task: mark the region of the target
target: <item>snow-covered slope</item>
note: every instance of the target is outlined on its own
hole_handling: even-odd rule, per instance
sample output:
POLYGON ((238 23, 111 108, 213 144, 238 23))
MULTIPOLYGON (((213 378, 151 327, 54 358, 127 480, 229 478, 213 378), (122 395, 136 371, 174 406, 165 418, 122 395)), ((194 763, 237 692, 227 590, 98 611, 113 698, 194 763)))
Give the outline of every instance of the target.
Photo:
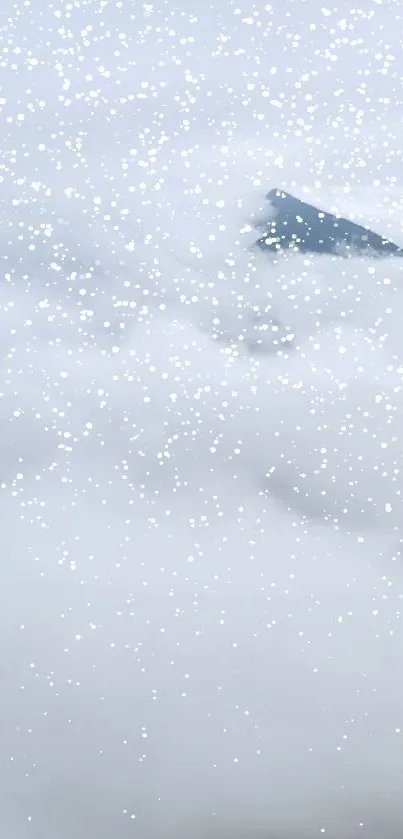
POLYGON ((215 839, 221 837, 401 837, 403 686, 401 675, 402 524, 402 268, 397 262, 298 256, 273 261, 253 248, 269 188, 278 185, 330 211, 340 212, 401 242, 401 29, 395 3, 363 1, 359 9, 325 7, 313 0, 259 6, 246 2, 131 4, 92 1, 88 3, 1 5, 0 22, 4 47, 0 80, 2 117, 1 442, 1 679, 2 690, 0 786, 3 832, 7 839, 126 839, 215 839))

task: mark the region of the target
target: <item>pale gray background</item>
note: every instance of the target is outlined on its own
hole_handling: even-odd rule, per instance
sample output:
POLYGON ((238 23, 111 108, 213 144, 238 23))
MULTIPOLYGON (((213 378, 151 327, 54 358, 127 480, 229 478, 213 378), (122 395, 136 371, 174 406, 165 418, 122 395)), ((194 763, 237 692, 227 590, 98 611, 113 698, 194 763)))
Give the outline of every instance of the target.
POLYGON ((268 188, 279 185, 372 225, 402 244, 401 25, 397 3, 361 1, 359 10, 302 0, 272 4, 239 2, 191 3, 90 2, 13 4, 7 0, 1 6, 2 211, 1 348, 1 700, 0 763, 1 835, 10 839, 170 839, 252 835, 400 838, 403 828, 403 699, 401 605, 403 578, 400 553, 402 430, 402 274, 398 263, 297 258, 275 266, 249 252, 268 188), (272 319, 294 340, 293 349, 278 356, 272 319), (256 335, 265 337, 263 351, 252 353, 256 335))

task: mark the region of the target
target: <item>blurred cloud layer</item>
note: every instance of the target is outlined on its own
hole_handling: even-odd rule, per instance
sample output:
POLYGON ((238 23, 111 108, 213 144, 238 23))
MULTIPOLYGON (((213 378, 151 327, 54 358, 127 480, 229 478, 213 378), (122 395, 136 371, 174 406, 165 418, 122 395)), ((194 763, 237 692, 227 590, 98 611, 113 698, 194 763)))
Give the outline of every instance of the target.
POLYGON ((401 29, 395 3, 363 1, 359 10, 290 0, 275 7, 242 2, 133 4, 128 2, 6 3, 0 13, 3 48, 0 78, 2 119, 1 432, 1 680, 2 690, 0 788, 3 830, 8 839, 174 839, 235 837, 398 837, 402 836, 403 730, 401 513, 402 499, 402 269, 395 261, 297 256, 273 260, 251 248, 263 221, 267 189, 278 186, 403 242, 401 163, 401 29))

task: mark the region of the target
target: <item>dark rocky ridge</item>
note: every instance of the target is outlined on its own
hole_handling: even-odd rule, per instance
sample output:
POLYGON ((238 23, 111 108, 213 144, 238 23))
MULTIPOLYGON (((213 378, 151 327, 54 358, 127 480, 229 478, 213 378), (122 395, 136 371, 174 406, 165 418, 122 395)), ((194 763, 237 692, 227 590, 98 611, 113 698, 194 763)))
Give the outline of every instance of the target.
POLYGON ((345 257, 362 254, 374 256, 403 256, 403 250, 387 238, 349 220, 321 210, 279 189, 272 189, 266 197, 276 212, 275 217, 268 222, 268 230, 256 243, 260 248, 274 252, 289 250, 296 252, 317 253, 345 257))

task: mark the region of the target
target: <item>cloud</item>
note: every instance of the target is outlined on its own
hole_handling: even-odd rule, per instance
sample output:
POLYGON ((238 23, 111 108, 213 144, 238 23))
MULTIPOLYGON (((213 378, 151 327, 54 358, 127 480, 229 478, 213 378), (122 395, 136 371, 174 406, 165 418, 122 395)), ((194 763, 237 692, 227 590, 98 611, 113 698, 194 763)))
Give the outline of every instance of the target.
MULTIPOLYGON (((308 190, 306 197, 333 211, 341 203, 363 223, 378 218, 398 231, 398 187, 388 180, 389 205, 374 179, 395 177, 398 137, 395 101, 383 101, 366 114, 351 65, 327 56, 333 37, 316 5, 306 42, 299 48, 283 9, 261 13, 225 5, 195 9, 184 2, 172 11, 159 3, 128 9, 94 4, 62 10, 27 8, 15 20, 14 51, 4 75, 3 220, 1 303, 1 505, 2 759, 0 783, 5 831, 14 839, 161 837, 269 836, 398 836, 401 832, 401 645, 399 639, 401 591, 401 270, 396 263, 295 256, 273 262, 252 248, 269 186, 308 190), (307 103, 306 130, 293 118, 296 96, 307 103), (344 127, 337 122, 340 101, 346 106, 344 127), (357 125, 366 141, 358 154, 357 125), (285 61, 284 44, 296 54, 285 61), (390 146, 382 146, 386 124, 390 146)), ((383 40, 371 6, 361 15, 351 13, 354 38, 370 38, 374 54, 383 40)), ((360 71, 369 57, 348 47, 360 71)))

